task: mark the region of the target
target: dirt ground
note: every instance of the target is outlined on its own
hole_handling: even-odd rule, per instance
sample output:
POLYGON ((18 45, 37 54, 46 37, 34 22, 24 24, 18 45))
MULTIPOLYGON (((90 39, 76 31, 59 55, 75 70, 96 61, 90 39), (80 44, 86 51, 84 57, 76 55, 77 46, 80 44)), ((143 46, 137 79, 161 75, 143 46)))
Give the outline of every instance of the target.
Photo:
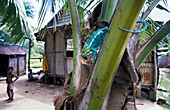
POLYGON ((163 107, 157 104, 155 103, 157 102, 153 102, 149 100, 145 99, 137 99, 137 103, 144 104, 142 105, 137 105, 137 109, 140 110, 170 110, 168 109, 163 107))
POLYGON ((54 97, 58 95, 62 90, 62 87, 60 86, 55 86, 49 85, 39 84, 35 82, 27 82, 27 75, 23 75, 25 76, 20 76, 18 80, 15 83, 14 93, 15 93, 14 97, 14 101, 10 103, 6 103, 5 100, 8 98, 6 94, 6 85, 5 81, 0 81, 0 110, 54 110, 53 101, 54 101, 54 97))
MULTIPOLYGON (((20 77, 15 83, 14 94, 15 92, 14 101, 10 103, 6 103, 5 100, 8 98, 6 94, 6 86, 7 86, 5 82, 0 80, 0 110, 54 110, 53 101, 54 101, 54 97, 58 95, 62 91, 62 87, 60 86, 55 86, 49 85, 39 84, 35 82, 27 82, 27 75, 23 75, 25 76, 20 76, 20 77)), ((157 104, 145 99, 139 99, 138 98, 137 103, 141 103, 144 105, 137 105, 138 110, 169 110, 158 105, 157 104)))

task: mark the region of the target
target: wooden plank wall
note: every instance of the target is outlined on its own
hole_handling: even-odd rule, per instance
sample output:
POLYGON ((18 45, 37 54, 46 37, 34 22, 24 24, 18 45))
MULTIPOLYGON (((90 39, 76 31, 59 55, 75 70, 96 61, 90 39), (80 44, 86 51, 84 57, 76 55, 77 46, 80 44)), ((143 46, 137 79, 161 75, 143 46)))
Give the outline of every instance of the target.
POLYGON ((19 59, 19 74, 21 74, 26 73, 26 69, 25 67, 26 63, 25 65, 26 62, 25 61, 25 56, 20 56, 19 59))
POLYGON ((14 70, 13 71, 16 75, 17 73, 17 57, 9 57, 9 62, 8 67, 13 67, 14 70))
POLYGON ((55 42, 55 58, 56 56, 55 60, 56 68, 55 67, 55 72, 57 76, 65 76, 65 71, 64 67, 65 59, 64 61, 65 55, 65 40, 63 35, 62 37, 62 34, 58 31, 56 31, 55 42))
POLYGON ((150 53, 143 63, 141 65, 139 69, 137 69, 141 72, 139 73, 142 73, 142 83, 145 85, 152 85, 154 82, 154 77, 155 73, 154 75, 155 70, 154 63, 154 56, 153 52, 151 53, 150 53))
POLYGON ((26 60, 25 62, 26 58, 26 55, 22 55, 24 56, 9 57, 9 62, 8 67, 13 67, 14 68, 13 72, 18 75, 21 75, 26 73, 26 60))
POLYGON ((49 33, 45 38, 45 48, 46 56, 48 67, 48 72, 49 74, 53 74, 53 40, 55 40, 51 37, 50 37, 49 33))
POLYGON ((52 76, 53 77, 65 77, 65 74, 67 74, 71 73, 73 66, 73 59, 72 57, 68 57, 67 59, 66 54, 66 35, 69 36, 66 34, 70 34, 68 35, 71 36, 70 30, 69 33, 67 33, 65 29, 63 28, 65 27, 60 27, 62 28, 57 28, 56 31, 53 29, 48 29, 48 32, 46 37, 45 38, 45 50, 47 59, 48 67, 49 71, 48 69, 48 74, 52 76))

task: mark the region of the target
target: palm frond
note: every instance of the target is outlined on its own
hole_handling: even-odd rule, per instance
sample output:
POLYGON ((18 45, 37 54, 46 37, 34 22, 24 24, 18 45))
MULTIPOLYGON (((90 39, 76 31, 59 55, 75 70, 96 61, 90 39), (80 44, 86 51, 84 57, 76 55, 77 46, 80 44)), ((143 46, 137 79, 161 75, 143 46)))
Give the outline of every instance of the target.
POLYGON ((170 19, 167 23, 162 26, 161 27, 160 29, 156 31, 153 35, 142 47, 138 52, 136 56, 135 65, 137 69, 144 60, 153 48, 165 37, 170 33, 170 19))
MULTIPOLYGON (((69 11, 69 3, 68 1, 70 0, 55 0, 57 1, 53 0, 41 0, 42 5, 41 6, 39 13, 38 22, 38 28, 36 29, 40 30, 42 27, 43 29, 42 24, 44 23, 45 17, 48 12, 49 11, 54 12, 54 17, 56 13, 58 15, 55 17, 52 18, 54 18, 54 22, 52 23, 55 23, 56 19, 56 17, 59 17, 64 13, 68 13, 69 11), (59 8, 56 8, 57 7, 59 8), (58 9, 60 10, 57 10, 58 9)), ((96 0, 98 1, 92 0, 76 0, 76 3, 78 10, 79 19, 82 25, 83 25, 84 22, 88 19, 91 14, 91 10, 102 0, 96 0)))
POLYGON ((31 30, 28 25, 26 18, 27 17, 25 9, 25 7, 22 0, 4 0, 6 1, 1 0, 0 3, 0 23, 1 23, 0 25, 0 29, 5 29, 9 31, 7 31, 9 34, 9 39, 13 39, 11 41, 15 44, 19 42, 22 43, 22 42, 25 37, 26 36, 30 36, 28 37, 32 36, 30 34, 31 30), (3 9, 1 11, 1 8, 5 8, 3 9))
POLYGON ((168 3, 167 0, 162 0, 166 7, 168 7, 168 3))
POLYGON ((33 18, 34 17, 33 12, 34 12, 33 8, 34 8, 31 4, 30 6, 30 2, 24 2, 25 9, 27 17, 29 17, 33 18))
POLYGON ((162 10, 166 11, 170 13, 170 11, 166 8, 159 4, 156 6, 156 7, 161 10, 162 10))

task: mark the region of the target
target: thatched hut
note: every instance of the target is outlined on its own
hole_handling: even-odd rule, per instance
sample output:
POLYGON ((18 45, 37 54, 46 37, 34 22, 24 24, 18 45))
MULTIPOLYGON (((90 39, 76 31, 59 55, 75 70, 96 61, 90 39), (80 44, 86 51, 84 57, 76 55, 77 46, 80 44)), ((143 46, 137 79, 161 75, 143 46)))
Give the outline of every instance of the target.
POLYGON ((17 46, 19 45, 16 45, 12 46, 14 45, 4 44, 0 44, 0 75, 2 76, 6 76, 8 66, 9 67, 13 67, 14 69, 14 73, 18 75, 21 75, 26 73, 26 58, 27 50, 24 48, 17 46))
POLYGON ((53 77, 54 79, 54 85, 56 82, 56 78, 65 78, 66 74, 68 74, 72 72, 73 62, 73 44, 72 33, 70 17, 70 13, 69 12, 65 14, 63 12, 59 17, 56 13, 56 24, 52 22, 54 22, 54 18, 49 22, 46 29, 42 29, 41 32, 35 33, 35 34, 37 41, 44 41, 45 43, 45 50, 48 67, 46 74, 49 77, 53 77), (43 38, 41 33, 45 30, 45 35, 43 38))
POLYGON ((154 51, 153 51, 149 54, 145 60, 141 65, 138 70, 141 74, 142 75, 141 80, 141 89, 149 90, 149 99, 153 101, 156 101, 156 93, 158 81, 159 75, 158 61, 157 56, 156 48, 155 47, 154 51))

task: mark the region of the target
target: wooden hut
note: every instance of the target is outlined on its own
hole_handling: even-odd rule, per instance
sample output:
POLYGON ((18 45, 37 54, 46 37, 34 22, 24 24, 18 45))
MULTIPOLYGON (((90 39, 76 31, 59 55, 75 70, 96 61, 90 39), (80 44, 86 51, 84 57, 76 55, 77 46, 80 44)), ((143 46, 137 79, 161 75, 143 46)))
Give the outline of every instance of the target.
POLYGON ((145 60, 141 65, 138 70, 141 74, 142 75, 141 82, 141 89, 144 89, 149 90, 149 99, 153 100, 151 101, 156 101, 156 93, 158 81, 159 75, 158 61, 157 56, 156 48, 155 47, 154 51, 153 51, 149 54, 145 60))
POLYGON ((168 47, 162 47, 164 48, 160 48, 156 51, 158 52, 158 57, 159 55, 158 60, 159 68, 170 68, 170 59, 169 61, 170 57, 170 56, 168 52, 168 47))
POLYGON ((27 50, 24 48, 18 47, 18 45, 14 45, 13 47, 13 45, 5 44, 0 44, 0 75, 5 76, 6 76, 8 66, 9 67, 13 67, 14 69, 14 73, 18 75, 21 75, 26 73, 26 58, 27 50))
POLYGON ((46 75, 49 77, 53 77, 54 79, 54 84, 56 84, 56 78, 65 78, 66 74, 68 74, 72 72, 73 62, 73 44, 72 33, 70 17, 70 13, 69 12, 65 14, 63 12, 59 17, 57 13, 56 16, 56 24, 52 22, 54 22, 54 18, 48 23, 47 28, 43 30, 43 28, 40 33, 35 33, 35 34, 37 41, 44 41, 45 43, 45 50, 48 67, 48 72, 47 70, 46 75), (41 33, 45 30, 45 35, 43 38, 41 33))

